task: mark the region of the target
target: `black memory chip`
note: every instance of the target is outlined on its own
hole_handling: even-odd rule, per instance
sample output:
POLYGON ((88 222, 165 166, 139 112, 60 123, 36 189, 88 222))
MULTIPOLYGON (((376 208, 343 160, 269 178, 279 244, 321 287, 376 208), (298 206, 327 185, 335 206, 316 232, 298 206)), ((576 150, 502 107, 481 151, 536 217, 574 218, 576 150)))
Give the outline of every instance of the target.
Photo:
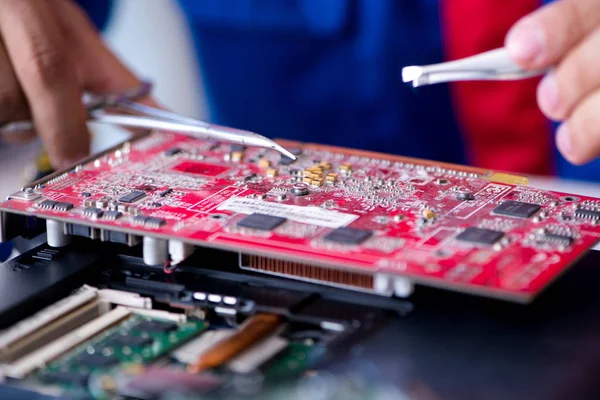
POLYGON ((571 245, 574 239, 571 235, 566 234, 562 234, 556 233, 548 232, 544 234, 544 239, 548 241, 554 242, 562 245, 567 246, 571 245))
POLYGON ((342 227, 334 230, 329 233, 325 236, 325 239, 331 241, 339 243, 344 244, 358 245, 366 240, 371 236, 373 232, 369 230, 358 229, 354 228, 342 227))
POLYGON ((575 212, 575 217, 596 220, 600 219, 600 212, 595 210, 590 209, 578 208, 575 212))
POLYGON ((146 193, 142 191, 133 191, 119 198, 119 202, 126 203, 132 203, 146 196, 146 193))
POLYGON ((518 218, 528 218, 534 215, 541 207, 540 205, 536 204, 529 203, 511 200, 506 200, 496 207, 493 211, 495 214, 518 218))
POLYGON ((87 385, 89 376, 89 372, 57 371, 44 373, 41 377, 43 379, 41 380, 66 384, 74 384, 80 386, 87 385))
POLYGON ((75 361, 78 365, 85 366, 89 368, 104 368, 112 366, 117 364, 121 361, 115 355, 107 356, 98 353, 90 354, 84 353, 77 357, 75 361))
POLYGON ((255 213, 246 217, 237 223, 237 226, 246 228, 269 231, 273 230, 285 222, 287 219, 283 217, 272 216, 265 214, 255 213))
POLYGON ((129 335, 117 335, 109 341, 109 345, 124 347, 122 346, 135 347, 142 347, 147 346, 153 343, 155 341, 149 337, 129 335))
POLYGON ((165 333, 170 332, 177 329, 177 324, 173 323, 157 321, 143 321, 135 326, 135 330, 137 331, 155 333, 165 333))
POLYGON ((469 227, 456 236, 457 240, 465 242, 486 245, 492 245, 499 241, 504 235, 503 232, 482 228, 473 227, 469 227))

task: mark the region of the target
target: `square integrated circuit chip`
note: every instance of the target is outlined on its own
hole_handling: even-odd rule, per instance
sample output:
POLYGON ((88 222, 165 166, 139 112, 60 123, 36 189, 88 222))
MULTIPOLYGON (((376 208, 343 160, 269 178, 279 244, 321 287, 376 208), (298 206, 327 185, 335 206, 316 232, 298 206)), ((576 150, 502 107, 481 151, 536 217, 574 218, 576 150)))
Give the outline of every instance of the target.
POLYGON ((272 216, 265 214, 255 213, 246 217, 237 223, 237 226, 240 227, 260 230, 269 231, 273 230, 285 222, 287 219, 283 217, 272 216))
POLYGON ((133 191, 119 198, 119 202, 124 203, 132 203, 146 196, 146 193, 142 191, 133 191))
POLYGON ((482 228, 473 227, 469 227, 456 236, 456 239, 460 241, 470 243, 483 245, 487 245, 491 246, 500 240, 504 236, 503 232, 482 228))
POLYGON ((334 230, 329 233, 325 236, 325 239, 331 241, 343 244, 357 245, 360 244, 366 240, 371 236, 373 232, 369 230, 358 229, 354 228, 342 227, 334 230))
POLYGON ((502 215, 511 217, 520 218, 529 218, 535 214, 541 207, 540 205, 536 204, 529 203, 511 200, 506 200, 500 204, 493 210, 494 214, 502 215))

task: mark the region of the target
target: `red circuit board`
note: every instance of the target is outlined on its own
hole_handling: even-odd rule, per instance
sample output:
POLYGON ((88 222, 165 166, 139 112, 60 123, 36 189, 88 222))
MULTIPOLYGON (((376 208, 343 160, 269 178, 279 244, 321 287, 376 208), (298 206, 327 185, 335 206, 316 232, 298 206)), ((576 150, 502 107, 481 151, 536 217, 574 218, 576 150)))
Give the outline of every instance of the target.
POLYGON ((288 142, 280 142, 300 155, 294 163, 283 162, 279 154, 255 148, 241 149, 229 145, 197 140, 176 134, 156 132, 150 135, 123 145, 70 170, 33 185, 27 192, 17 192, 0 205, 2 212, 31 215, 106 231, 124 232, 141 236, 180 240, 189 243, 345 271, 405 277, 416 283, 524 302, 529 301, 596 243, 600 234, 600 200, 536 189, 510 183, 502 175, 471 168, 332 147, 288 142), (260 214, 252 221, 245 219, 254 213, 260 214))

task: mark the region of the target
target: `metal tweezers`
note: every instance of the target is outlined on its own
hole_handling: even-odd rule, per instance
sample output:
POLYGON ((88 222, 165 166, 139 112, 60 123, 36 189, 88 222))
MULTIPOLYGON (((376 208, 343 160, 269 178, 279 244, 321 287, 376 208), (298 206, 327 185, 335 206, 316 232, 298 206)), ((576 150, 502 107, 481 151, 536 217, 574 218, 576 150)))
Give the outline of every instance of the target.
MULTIPOLYGON (((135 101, 150 94, 152 87, 151 83, 145 82, 133 90, 118 94, 100 95, 86 93, 83 97, 83 103, 88 112, 90 122, 102 123, 134 128, 166 130, 181 133, 196 138, 213 140, 247 146, 273 149, 293 160, 298 159, 295 155, 270 139, 253 132, 216 125, 190 118, 168 111, 142 104, 135 101), (128 113, 126 114, 107 112, 108 109, 128 113)), ((4 134, 18 134, 35 129, 32 121, 18 121, 9 123, 0 127, 0 132, 4 134)))
POLYGON ((459 81, 490 80, 516 80, 529 78, 542 75, 546 72, 542 70, 532 71, 524 70, 512 61, 505 48, 500 48, 470 57, 455 61, 425 66, 409 66, 402 69, 402 78, 404 82, 412 82, 414 87, 459 81))

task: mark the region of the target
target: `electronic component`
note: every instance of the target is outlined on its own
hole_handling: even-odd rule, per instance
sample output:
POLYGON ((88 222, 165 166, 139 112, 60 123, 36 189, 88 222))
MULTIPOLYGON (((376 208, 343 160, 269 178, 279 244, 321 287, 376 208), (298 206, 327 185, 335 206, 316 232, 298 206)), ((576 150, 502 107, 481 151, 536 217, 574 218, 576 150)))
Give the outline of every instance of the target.
POLYGON ((427 208, 422 210, 422 217, 428 220, 434 219, 436 217, 436 213, 432 210, 427 208))
MULTIPOLYGON (((134 311, 118 321, 100 330, 91 333, 85 340, 80 342, 42 369, 41 376, 47 376, 59 371, 76 373, 80 371, 90 372, 94 371, 106 371, 118 365, 124 366, 133 363, 140 364, 149 363, 169 352, 204 330, 207 326, 206 322, 195 319, 174 323, 139 314, 134 311)), ((172 313, 163 312, 166 316, 172 313)), ((115 311, 110 311, 107 316, 115 311)))
POLYGON ((279 173, 279 171, 275 168, 268 168, 266 172, 267 176, 270 177, 277 177, 279 173))
POLYGON ((468 227, 456 236, 456 239, 460 241, 474 244, 487 245, 491 246, 500 240, 504 236, 503 232, 496 231, 488 229, 473 227, 468 227))
POLYGON ((62 247, 66 246, 71 243, 71 236, 66 233, 65 224, 62 222, 48 219, 46 222, 47 242, 49 246, 54 247, 62 247))
POLYGON ((160 321, 145 321, 138 324, 135 328, 136 330, 157 333, 166 333, 177 329, 177 325, 173 323, 164 322, 160 321))
POLYGON ((493 211, 495 214, 518 218, 529 218, 533 215, 540 210, 541 206, 537 204, 527 203, 519 201, 510 200, 506 200, 497 206, 493 211))
POLYGON ((172 193, 173 193, 173 189, 169 189, 171 188, 165 190, 158 195, 161 197, 165 197, 172 193))
POLYGON ((171 258, 171 265, 177 265, 191 255, 194 251, 194 246, 183 242, 179 240, 170 240, 168 246, 168 251, 171 258))
POLYGON ((195 362, 188 365, 188 371, 192 373, 197 373, 203 370, 220 366, 227 362, 251 346, 268 336, 274 333, 277 328, 282 324, 282 317, 272 314, 257 314, 248 318, 242 325, 239 330, 229 337, 219 342, 208 351, 200 356, 195 362))
POLYGON ((456 195, 456 199, 462 201, 471 201, 475 199, 473 193, 466 191, 459 191, 456 195))
POLYGON ((360 291, 375 292, 374 281, 373 275, 352 271, 344 271, 288 261, 280 260, 258 256, 250 255, 239 259, 245 263, 239 266, 245 269, 282 276, 305 281, 338 287, 349 288, 360 291))
POLYGON ((87 384, 89 377, 89 373, 82 371, 52 371, 41 375, 41 379, 46 382, 55 383, 59 383, 67 385, 74 384, 80 386, 88 385, 87 384))
POLYGON ((373 232, 368 230, 344 227, 341 227, 330 232, 324 237, 326 240, 338 243, 352 245, 356 245, 360 244, 372 236, 373 232))
POLYGON ((146 192, 142 191, 133 191, 119 198, 118 201, 122 203, 132 203, 137 201, 141 199, 146 196, 146 192))
POLYGON ((86 207, 83 211, 84 215, 91 218, 101 218, 104 213, 105 212, 101 209, 96 207, 86 207))
POLYGON ((576 209, 575 213, 575 217, 578 218, 588 219, 592 220, 596 220, 600 219, 600 211, 580 207, 576 209))
POLYGON ((68 235, 70 235, 91 238, 96 238, 96 230, 88 226, 81 225, 75 224, 65 224, 65 230, 68 235))
POLYGON ((559 244, 564 246, 568 246, 571 245, 574 239, 572 236, 554 233, 548 232, 544 234, 544 238, 545 240, 555 242, 559 244))
POLYGON ((71 203, 65 202, 58 202, 54 205, 53 209, 59 211, 65 212, 73 208, 75 206, 71 203))
POLYGON ((98 302, 97 291, 91 287, 85 286, 75 293, 41 310, 8 329, 0 332, 0 362, 4 363, 14 361, 23 356, 29 351, 48 343, 64 334, 74 327, 79 326, 101 315, 102 307, 98 302))
POLYGON ((62 336, 54 341, 34 351, 10 364, 5 366, 4 371, 5 375, 14 378, 22 378, 36 369, 45 365, 91 337, 124 319, 131 314, 126 308, 118 307, 113 310, 62 336))
POLYGON ((236 332, 232 329, 216 329, 214 330, 209 330, 180 347, 175 350, 172 354, 172 357, 181 363, 186 364, 192 364, 205 354, 206 352, 210 351, 212 347, 223 340, 228 338, 236 332))
POLYGON ((227 363, 227 367, 234 372, 241 374, 246 374, 258 369, 266 362, 274 357, 288 346, 288 342, 286 339, 276 336, 271 336, 257 343, 234 358, 227 363))
POLYGON ((296 183, 292 186, 291 193, 297 196, 304 196, 309 194, 309 188, 307 184, 305 183, 296 183))
POLYGON ((258 163, 258 166, 261 168, 266 169, 270 167, 271 165, 271 161, 265 158, 261 158, 258 163))
POLYGON ((111 346, 118 347, 125 347, 123 346, 132 347, 142 347, 151 345, 154 341, 154 339, 150 337, 130 335, 128 334, 120 334, 113 337, 107 344, 111 346))
POLYGON ((153 228, 158 228, 166 224, 168 222, 164 219, 155 217, 148 217, 145 222, 146 225, 153 228))
POLYGON ((163 265, 167 263, 168 259, 168 241, 147 236, 143 237, 143 257, 145 265, 163 265))
POLYGON ((340 165, 339 170, 341 173, 348 174, 352 169, 352 165, 348 163, 345 163, 340 165))
POLYGON ((147 216, 139 215, 133 217, 133 223, 141 225, 144 225, 146 222, 148 218, 147 216))
POLYGON ((52 200, 44 200, 38 204, 39 207, 45 209, 53 209, 57 202, 52 200))
POLYGON ((142 240, 139 237, 123 232, 108 230, 102 230, 100 236, 102 241, 116 243, 125 244, 129 246, 134 246, 142 240))
POLYGON ((257 213, 255 213, 246 217, 238 222, 236 226, 240 227, 261 230, 267 231, 271 231, 278 227, 286 221, 286 218, 257 213))
POLYGON ((119 359, 113 355, 95 354, 89 354, 83 353, 76 358, 73 362, 77 365, 85 366, 89 368, 106 368, 115 365, 119 363, 119 359))
POLYGON ((151 228, 158 228, 166 224, 166 220, 165 220, 161 218, 151 217, 140 215, 136 215, 138 216, 134 216, 133 221, 136 224, 143 225, 147 226, 151 228))
POLYGON ((180 153, 183 151, 179 148, 175 147, 169 149, 164 152, 165 156, 166 156, 170 157, 180 153))
POLYGON ((108 220, 113 220, 113 221, 118 219, 123 216, 122 212, 113 210, 109 210, 104 213, 104 218, 108 220))

